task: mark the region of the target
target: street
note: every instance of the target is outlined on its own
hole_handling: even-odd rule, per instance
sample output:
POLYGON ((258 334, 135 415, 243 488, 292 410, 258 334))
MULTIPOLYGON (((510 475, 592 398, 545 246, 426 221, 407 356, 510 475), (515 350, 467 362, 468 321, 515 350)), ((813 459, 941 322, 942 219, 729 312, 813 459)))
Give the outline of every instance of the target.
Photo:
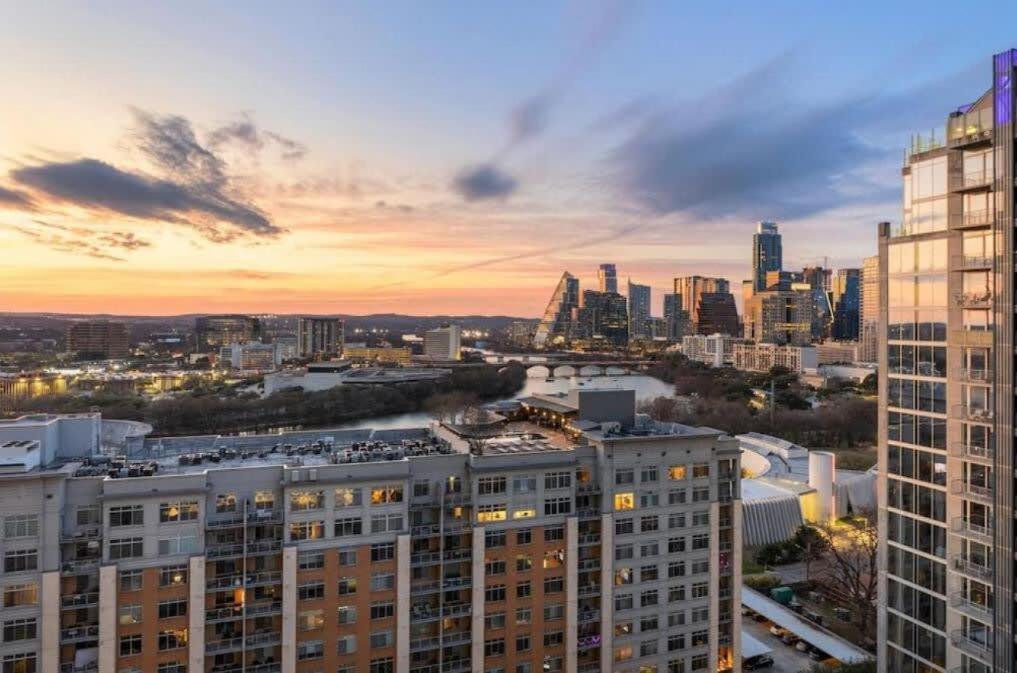
POLYGON ((770 670, 776 673, 797 673, 808 668, 813 663, 805 653, 798 652, 793 646, 786 646, 775 636, 769 633, 770 622, 757 622, 748 616, 742 616, 742 629, 772 649, 771 655, 774 661, 774 666, 770 670))

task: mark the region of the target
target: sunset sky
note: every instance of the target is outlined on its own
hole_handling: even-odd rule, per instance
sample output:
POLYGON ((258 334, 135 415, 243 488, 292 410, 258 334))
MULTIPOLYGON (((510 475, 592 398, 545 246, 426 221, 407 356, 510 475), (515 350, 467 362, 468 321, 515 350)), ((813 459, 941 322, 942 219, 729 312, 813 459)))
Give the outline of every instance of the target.
POLYGON ((875 250, 875 221, 898 220, 899 165, 910 133, 941 130, 947 111, 978 96, 989 84, 991 54, 1014 45, 1017 3, 967 2, 962 13, 993 18, 970 30, 957 27, 958 15, 920 2, 498 2, 384 1, 353 3, 208 3, 6 2, 0 9, 0 250, 0 310, 164 314, 197 312, 539 314, 563 269, 591 284, 600 262, 615 262, 620 275, 655 287, 655 314, 672 277, 692 273, 723 275, 736 283, 748 276, 751 232, 761 218, 780 222, 787 269, 829 260, 831 267, 856 266, 875 250))

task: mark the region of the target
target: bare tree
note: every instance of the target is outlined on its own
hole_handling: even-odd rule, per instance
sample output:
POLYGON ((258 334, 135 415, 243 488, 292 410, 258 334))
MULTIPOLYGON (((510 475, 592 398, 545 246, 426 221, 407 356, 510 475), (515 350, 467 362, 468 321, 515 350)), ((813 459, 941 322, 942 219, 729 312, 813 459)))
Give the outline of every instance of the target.
POLYGON ((824 540, 828 548, 827 558, 828 562, 824 575, 825 583, 848 602, 856 615, 856 623, 861 631, 867 635, 874 616, 878 584, 878 529, 874 512, 862 512, 850 521, 816 527, 817 532, 824 540))

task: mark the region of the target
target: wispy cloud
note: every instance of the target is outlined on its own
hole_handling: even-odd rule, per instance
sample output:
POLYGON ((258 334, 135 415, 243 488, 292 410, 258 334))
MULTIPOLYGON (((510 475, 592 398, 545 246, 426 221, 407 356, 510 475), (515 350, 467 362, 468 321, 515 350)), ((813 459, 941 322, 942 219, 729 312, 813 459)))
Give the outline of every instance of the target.
POLYGON ((32 210, 36 207, 30 196, 25 192, 7 188, 0 186, 0 207, 10 207, 20 210, 32 210))

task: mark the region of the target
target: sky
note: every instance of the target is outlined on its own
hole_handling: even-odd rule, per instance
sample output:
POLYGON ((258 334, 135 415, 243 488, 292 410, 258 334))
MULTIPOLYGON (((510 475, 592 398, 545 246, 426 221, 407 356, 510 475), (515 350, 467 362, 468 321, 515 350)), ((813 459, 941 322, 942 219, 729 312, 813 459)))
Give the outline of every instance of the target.
POLYGON ((849 268, 876 251, 876 222, 900 220, 900 164, 912 133, 941 135, 948 111, 977 98, 991 83, 991 54, 1013 46, 1017 3, 968 1, 964 14, 995 17, 972 30, 958 28, 956 13, 929 11, 928 2, 859 1, 848 3, 731 0, 725 3, 570 1, 481 2, 383 2, 215 3, 61 2, 0 4, 0 82, 0 311, 164 315, 207 312, 472 314, 538 316, 564 269, 592 288, 599 263, 614 262, 620 278, 653 286, 655 315, 674 276, 696 273, 728 277, 734 287, 749 275, 752 231, 759 220, 776 220, 783 235, 785 269, 817 264, 849 268))

